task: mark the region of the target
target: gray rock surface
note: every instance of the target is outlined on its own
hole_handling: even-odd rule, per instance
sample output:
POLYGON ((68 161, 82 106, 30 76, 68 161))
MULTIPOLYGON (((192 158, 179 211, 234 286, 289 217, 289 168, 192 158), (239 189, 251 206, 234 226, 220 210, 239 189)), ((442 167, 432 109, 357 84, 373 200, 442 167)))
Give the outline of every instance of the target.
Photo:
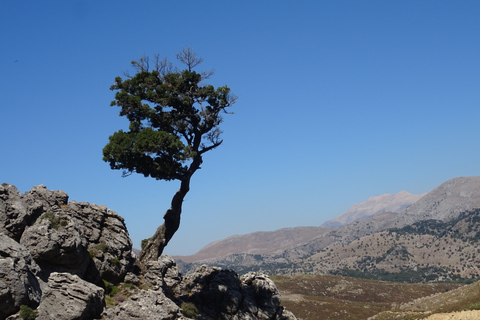
POLYGON ((180 308, 161 291, 151 290, 143 290, 128 299, 128 300, 120 304, 113 308, 108 309, 104 312, 103 317, 106 320, 134 320, 138 319, 161 320, 185 320, 188 318, 183 317, 180 308))
POLYGON ((146 282, 155 290, 164 290, 169 291, 183 280, 179 269, 176 263, 172 257, 166 255, 159 257, 158 261, 152 261, 147 263, 145 277, 146 282))
POLYGON ((38 309, 38 320, 49 320, 53 319, 64 320, 83 320, 100 319, 104 306, 104 290, 97 286, 83 280, 77 276, 66 273, 59 273, 55 272, 50 275, 47 286, 43 293, 40 305, 38 309))
POLYGON ((26 248, 0 232, 0 319, 4 319, 9 315, 18 311, 22 304, 28 305, 34 308, 38 306, 41 296, 41 292, 40 285, 35 275, 41 270, 35 262, 26 248))
POLYGON ((48 278, 48 274, 54 271, 61 272, 68 272, 83 277, 89 264, 90 257, 87 249, 88 243, 86 238, 75 222, 64 214, 50 212, 52 219, 58 219, 57 226, 53 228, 50 221, 42 215, 33 226, 27 227, 23 233, 19 242, 28 249, 41 268, 46 280, 48 278))
POLYGON ((198 319, 256 319, 283 320, 296 318, 281 307, 278 292, 272 281, 263 275, 250 274, 241 279, 234 271, 205 267, 186 277, 182 277, 174 258, 162 255, 157 261, 135 265, 135 256, 132 252, 132 244, 123 218, 105 207, 85 202, 68 201, 68 195, 62 191, 51 191, 42 185, 22 194, 12 185, 2 184, 0 188, 0 319, 18 320, 20 306, 24 304, 36 310, 38 320, 128 319, 188 319, 183 314, 198 313, 198 319))
POLYGON ((233 270, 223 270, 219 268, 202 266, 193 273, 186 276, 181 283, 174 290, 178 299, 187 301, 192 303, 198 308, 199 314, 198 319, 231 319, 236 320, 247 319, 270 320, 296 319, 291 313, 286 311, 280 304, 280 296, 278 290, 272 280, 267 275, 256 273, 248 273, 240 278, 233 270))
POLYGON ((21 194, 15 186, 3 183, 5 184, 0 185, 0 231, 18 242, 26 226, 30 225, 43 213, 44 207, 42 201, 26 195, 21 194))

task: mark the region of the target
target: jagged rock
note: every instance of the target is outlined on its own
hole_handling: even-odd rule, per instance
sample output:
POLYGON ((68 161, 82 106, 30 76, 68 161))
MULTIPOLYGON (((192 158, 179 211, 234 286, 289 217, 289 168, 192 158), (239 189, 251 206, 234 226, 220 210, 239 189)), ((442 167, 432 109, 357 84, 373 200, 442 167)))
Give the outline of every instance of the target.
POLYGON ((159 290, 161 289, 169 291, 171 290, 182 281, 182 277, 174 259, 170 255, 165 255, 159 257, 157 261, 151 261, 146 264, 147 271, 145 274, 145 279, 154 290, 159 290))
POLYGON ((203 267, 183 279, 175 260, 169 256, 161 256, 157 261, 134 265, 135 260, 130 239, 123 218, 105 207, 85 202, 68 201, 68 195, 62 191, 50 191, 44 185, 37 186, 23 195, 12 185, 2 184, 0 188, 0 319, 19 319, 19 306, 25 304, 37 310, 39 320, 64 319, 125 319, 183 319, 198 313, 197 319, 230 319, 234 320, 253 319, 284 320, 296 318, 281 307, 277 289, 268 277, 257 274, 250 274, 240 279, 236 273, 230 270, 203 267), (103 279, 116 285, 122 280, 138 286, 129 293, 136 293, 127 299, 128 294, 114 302, 126 300, 114 307, 105 310, 104 290, 97 285, 103 279))
POLYGON ((46 280, 51 272, 67 272, 84 277, 90 258, 87 249, 88 244, 86 239, 79 227, 69 216, 62 212, 53 213, 51 211, 41 216, 34 225, 26 228, 20 240, 21 244, 28 248, 34 258, 41 268, 46 280))
POLYGON ((88 249, 92 260, 87 273, 87 279, 92 282, 97 282, 101 279, 105 279, 111 282, 117 282, 122 281, 127 272, 131 271, 135 260, 132 250, 132 243, 130 238, 123 218, 112 210, 108 210, 105 206, 100 206, 86 202, 79 202, 71 201, 64 210, 68 214, 74 219, 76 224, 80 225, 89 244, 88 249))
POLYGON ((183 317, 180 309, 174 302, 167 298, 162 291, 143 290, 131 297, 129 299, 113 308, 107 309, 103 314, 103 318, 106 320, 112 319, 119 320, 133 320, 138 319, 161 320, 187 320, 187 318, 183 317))
POLYGON ((12 314, 18 311, 22 304, 28 305, 34 308, 40 303, 41 291, 39 283, 35 275, 41 270, 35 262, 26 248, 0 232, 0 319, 3 319, 12 314))
POLYGON ((193 273, 186 276, 180 285, 175 288, 175 292, 180 300, 191 302, 198 308, 199 314, 199 319, 228 319, 239 320, 243 319, 274 320, 295 319, 294 315, 284 310, 280 305, 280 295, 274 283, 266 275, 254 273, 249 273, 240 278, 233 270, 223 270, 219 268, 202 266, 193 273))
POLYGON ((0 232, 4 233, 18 242, 26 226, 31 225, 43 212, 44 207, 41 201, 30 196, 25 196, 21 194, 15 186, 3 183, 5 184, 0 185, 0 232))
POLYGON ((131 271, 135 260, 132 250, 132 244, 123 218, 105 207, 85 202, 68 201, 68 196, 65 192, 48 190, 44 185, 36 186, 22 195, 15 186, 3 183, 0 187, 0 231, 26 246, 41 266, 45 280, 51 272, 69 272, 77 275, 91 282, 96 283, 103 279, 113 282, 122 281, 126 273, 131 271))
POLYGON ((104 306, 104 291, 103 289, 81 279, 77 276, 66 273, 59 273, 55 272, 49 275, 47 286, 43 293, 40 305, 38 308, 38 315, 37 320, 49 320, 53 319, 72 320, 83 320, 100 319, 104 306))

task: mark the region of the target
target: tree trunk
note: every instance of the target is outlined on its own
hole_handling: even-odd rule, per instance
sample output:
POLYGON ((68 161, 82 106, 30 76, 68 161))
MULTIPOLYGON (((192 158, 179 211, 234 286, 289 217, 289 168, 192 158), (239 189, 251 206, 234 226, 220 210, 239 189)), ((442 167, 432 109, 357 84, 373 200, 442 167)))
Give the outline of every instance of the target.
POLYGON ((161 255, 166 246, 180 226, 180 221, 183 201, 190 188, 190 181, 193 174, 197 169, 199 169, 202 162, 202 158, 199 154, 193 161, 185 177, 181 181, 180 189, 176 192, 171 202, 171 206, 164 215, 164 223, 158 228, 153 236, 148 241, 147 245, 141 250, 139 259, 141 263, 145 263, 149 261, 156 261, 161 255))
POLYGON ((146 246, 142 250, 139 258, 141 262, 155 261, 160 257, 164 249, 179 227, 181 218, 182 204, 185 197, 189 190, 190 179, 181 181, 181 186, 172 199, 171 206, 164 214, 164 223, 158 227, 154 235, 149 240, 146 246))

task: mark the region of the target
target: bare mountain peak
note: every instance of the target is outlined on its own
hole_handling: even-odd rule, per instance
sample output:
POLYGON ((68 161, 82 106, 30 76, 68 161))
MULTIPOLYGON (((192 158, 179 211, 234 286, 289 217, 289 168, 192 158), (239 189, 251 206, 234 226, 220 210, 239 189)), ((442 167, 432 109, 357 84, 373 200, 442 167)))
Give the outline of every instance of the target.
POLYGON ((407 208, 399 215, 398 219, 403 221, 403 224, 408 223, 413 223, 420 220, 430 219, 434 219, 446 221, 456 216, 460 213, 464 211, 476 208, 480 208, 480 175, 473 177, 460 177, 449 180, 428 193, 419 201, 407 208))
POLYGON ((426 194, 416 195, 412 194, 406 191, 401 191, 395 194, 384 194, 372 197, 361 203, 352 205, 347 211, 340 215, 323 224, 323 226, 337 227, 345 225, 355 221, 362 220, 384 212, 391 212, 396 213, 400 212, 423 197, 426 194))

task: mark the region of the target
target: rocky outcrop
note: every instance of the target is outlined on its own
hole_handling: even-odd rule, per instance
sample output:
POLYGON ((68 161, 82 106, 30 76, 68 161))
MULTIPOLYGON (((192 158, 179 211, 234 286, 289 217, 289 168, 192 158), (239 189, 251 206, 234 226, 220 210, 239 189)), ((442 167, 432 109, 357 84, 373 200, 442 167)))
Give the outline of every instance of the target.
POLYGON ((198 319, 256 319, 283 320, 296 318, 281 307, 278 291, 272 281, 263 275, 247 275, 241 278, 233 271, 205 267, 183 278, 173 257, 162 256, 156 261, 149 262, 145 265, 135 261, 131 242, 123 218, 105 207, 85 202, 68 201, 68 195, 62 191, 51 191, 41 184, 22 195, 13 185, 1 184, 0 189, 0 320, 21 319, 19 309, 28 310, 40 320, 134 319, 185 320, 194 317, 198 319))
POLYGON ((177 299, 188 303, 192 303, 197 307, 199 314, 199 319, 231 319, 238 320, 243 319, 276 320, 281 320, 296 319, 291 313, 285 310, 280 304, 280 295, 273 281, 266 275, 254 273, 249 273, 241 277, 231 270, 223 270, 219 268, 202 266, 193 273, 186 276, 180 284, 174 289, 177 299))
POLYGON ((39 282, 35 275, 41 270, 26 248, 4 234, 0 233, 0 319, 4 319, 9 315, 16 312, 22 305, 27 305, 33 308, 37 307, 40 301, 41 295, 41 291, 39 282))
POLYGON ((38 309, 38 320, 62 319, 63 320, 83 320, 100 319, 104 308, 104 290, 97 286, 81 279, 78 276, 67 273, 57 273, 55 272, 50 275, 46 288, 43 293, 40 305, 38 309))
POLYGON ((168 299, 162 291, 147 290, 143 290, 126 301, 113 308, 108 309, 104 312, 103 317, 106 320, 136 320, 140 319, 161 320, 184 320, 189 319, 182 316, 181 309, 172 300, 168 299))

